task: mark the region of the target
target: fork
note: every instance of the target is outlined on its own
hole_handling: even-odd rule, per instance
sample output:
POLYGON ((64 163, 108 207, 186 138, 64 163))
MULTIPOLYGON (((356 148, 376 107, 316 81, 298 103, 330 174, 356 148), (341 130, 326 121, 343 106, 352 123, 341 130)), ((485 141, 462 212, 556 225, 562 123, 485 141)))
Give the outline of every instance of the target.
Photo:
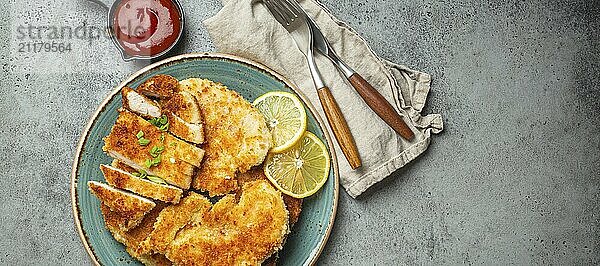
POLYGON ((314 85, 317 90, 320 101, 334 135, 343 153, 352 169, 356 169, 362 165, 361 159, 353 137, 346 121, 337 103, 328 87, 324 85, 322 78, 315 61, 314 56, 314 45, 313 32, 309 27, 306 19, 301 11, 295 6, 287 2, 279 0, 263 0, 263 2, 274 17, 291 35, 300 51, 305 55, 313 81, 314 85))

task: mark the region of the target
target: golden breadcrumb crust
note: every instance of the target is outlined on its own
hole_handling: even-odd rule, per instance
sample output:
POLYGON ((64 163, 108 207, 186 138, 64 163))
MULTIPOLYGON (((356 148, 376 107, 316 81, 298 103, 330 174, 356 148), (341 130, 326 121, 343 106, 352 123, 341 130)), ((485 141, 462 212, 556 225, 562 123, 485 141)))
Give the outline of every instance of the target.
POLYGON ((223 195, 233 191, 238 188, 235 177, 238 172, 245 172, 251 167, 262 162, 271 146, 272 140, 263 115, 241 96, 237 93, 220 84, 208 80, 191 78, 181 81, 180 86, 181 91, 187 91, 194 94, 202 110, 204 121, 204 130, 206 142, 203 147, 206 151, 204 164, 194 178, 193 187, 200 190, 209 192, 210 196, 223 195))
MULTIPOLYGON (((302 206, 303 200, 286 195, 282 194, 283 199, 287 209, 289 213, 289 223, 291 228, 298 220, 302 210, 302 206)), ((257 180, 268 180, 263 170, 263 166, 259 165, 252 168, 248 171, 244 173, 239 174, 237 177, 238 183, 241 188, 245 183, 257 180)), ((236 192, 236 196, 238 200, 241 195, 242 191, 243 190, 239 189, 236 192)))
POLYGON ((139 252, 143 254, 155 252, 163 254, 167 251, 168 246, 175 237, 178 231, 191 221, 196 215, 204 213, 210 209, 211 205, 210 201, 202 195, 190 191, 189 195, 182 199, 178 204, 169 206, 162 210, 158 217, 153 230, 146 240, 144 240, 140 246, 139 252))
POLYGON ((160 212, 166 206, 163 204, 159 204, 147 214, 137 227, 125 232, 120 229, 118 225, 124 218, 117 213, 110 210, 110 208, 104 204, 101 204, 101 211, 104 218, 107 229, 112 233, 116 240, 125 245, 127 252, 133 257, 141 261, 146 265, 164 266, 173 264, 162 254, 145 255, 141 255, 136 252, 140 243, 150 234, 153 229, 153 225, 160 212))
POLYGON ((159 176, 168 183, 185 189, 189 188, 191 181, 191 176, 194 170, 194 166, 199 166, 202 160, 204 154, 203 150, 199 148, 178 139, 168 133, 162 131, 150 123, 139 116, 126 110, 121 110, 116 122, 108 136, 103 139, 105 143, 103 150, 116 159, 120 160, 124 163, 130 164, 125 159, 136 165, 129 165, 135 168, 140 168, 153 175, 159 176), (165 147, 161 155, 161 162, 156 166, 146 167, 145 162, 153 158, 150 154, 150 150, 154 147, 165 147), (140 145, 137 135, 140 131, 143 132, 143 138, 150 140, 149 144, 145 146, 140 145), (161 134, 165 140, 161 142, 161 134))
POLYGON ((156 204, 150 200, 138 196, 134 196, 130 193, 123 191, 95 181, 88 181, 88 189, 104 204, 105 204, 114 212, 118 213, 123 218, 118 226, 121 230, 126 231, 138 225, 146 214, 156 206, 156 204))
POLYGON ((280 192, 275 189, 267 180, 257 180, 245 184, 242 189, 242 194, 237 204, 234 195, 227 195, 217 202, 209 212, 205 214, 199 223, 188 225, 178 233, 166 256, 177 265, 258 265, 282 247, 286 236, 289 231, 288 214, 280 192))
POLYGON ((181 118, 185 121, 189 123, 197 124, 201 124, 203 120, 202 116, 202 112, 198 103, 194 95, 187 91, 181 91, 173 95, 170 99, 169 99, 162 104, 163 109, 167 112, 171 112, 181 118))
POLYGON ((177 91, 178 93, 179 81, 175 78, 168 75, 155 75, 144 82, 135 89, 142 94, 152 97, 162 99, 167 99, 173 96, 177 91))
POLYGON ((100 168, 106 180, 111 186, 133 192, 145 197, 165 202, 178 203, 184 191, 176 187, 168 185, 163 185, 144 179, 132 175, 119 169, 104 165, 101 165, 100 168))

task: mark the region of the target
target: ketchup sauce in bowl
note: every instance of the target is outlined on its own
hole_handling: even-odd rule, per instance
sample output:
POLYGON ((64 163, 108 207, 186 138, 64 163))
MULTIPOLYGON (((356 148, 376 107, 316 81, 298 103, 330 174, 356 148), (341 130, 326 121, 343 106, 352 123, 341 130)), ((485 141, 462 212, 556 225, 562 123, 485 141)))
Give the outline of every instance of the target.
POLYGON ((121 51, 122 56, 124 60, 129 61, 135 59, 152 59, 157 58, 165 54, 173 48, 178 42, 183 32, 184 16, 182 8, 178 1, 173 0, 92 0, 103 5, 109 9, 108 27, 111 33, 112 40, 121 51))

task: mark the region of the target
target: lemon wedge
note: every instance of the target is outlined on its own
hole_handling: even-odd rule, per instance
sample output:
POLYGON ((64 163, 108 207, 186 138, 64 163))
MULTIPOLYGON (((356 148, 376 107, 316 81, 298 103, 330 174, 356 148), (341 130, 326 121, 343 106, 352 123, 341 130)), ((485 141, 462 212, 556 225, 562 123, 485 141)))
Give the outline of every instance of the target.
POLYGON ((285 194, 297 198, 304 198, 314 194, 323 186, 329 176, 330 166, 330 158, 327 149, 321 140, 312 133, 307 131, 303 135, 298 143, 288 150, 282 153, 270 153, 267 158, 264 164, 264 172, 268 179, 280 190, 285 194))
POLYGON ((268 127, 273 137, 274 144, 270 151, 274 153, 282 152, 294 146, 300 139, 306 130, 307 126, 307 116, 303 105, 300 99, 293 94, 287 92, 277 91, 273 91, 265 94, 257 98, 252 104, 265 116, 268 127))

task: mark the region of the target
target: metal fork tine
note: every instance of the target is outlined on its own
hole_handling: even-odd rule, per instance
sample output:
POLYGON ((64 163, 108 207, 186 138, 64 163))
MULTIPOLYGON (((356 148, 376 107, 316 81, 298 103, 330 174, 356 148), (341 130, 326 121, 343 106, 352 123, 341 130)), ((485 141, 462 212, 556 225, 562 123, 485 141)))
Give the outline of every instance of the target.
POLYGON ((278 10, 285 19, 287 25, 291 25, 294 21, 294 20, 298 17, 291 13, 289 9, 285 7, 281 1, 277 0, 272 0, 272 3, 276 6, 278 10))
POLYGON ((299 17, 298 16, 300 13, 295 10, 293 6, 291 6, 289 2, 284 0, 283 1, 279 0, 278 1, 283 8, 287 11, 288 15, 294 19, 294 20, 299 17))
POLYGON ((263 0, 263 2, 267 7, 267 8, 278 21, 282 24, 284 24, 289 25, 289 24, 285 18, 286 17, 282 15, 281 12, 278 7, 277 8, 271 0, 263 0))
POLYGON ((286 4, 287 8, 297 17, 304 12, 302 10, 301 8, 300 10, 299 3, 294 0, 281 0, 282 2, 286 4))

